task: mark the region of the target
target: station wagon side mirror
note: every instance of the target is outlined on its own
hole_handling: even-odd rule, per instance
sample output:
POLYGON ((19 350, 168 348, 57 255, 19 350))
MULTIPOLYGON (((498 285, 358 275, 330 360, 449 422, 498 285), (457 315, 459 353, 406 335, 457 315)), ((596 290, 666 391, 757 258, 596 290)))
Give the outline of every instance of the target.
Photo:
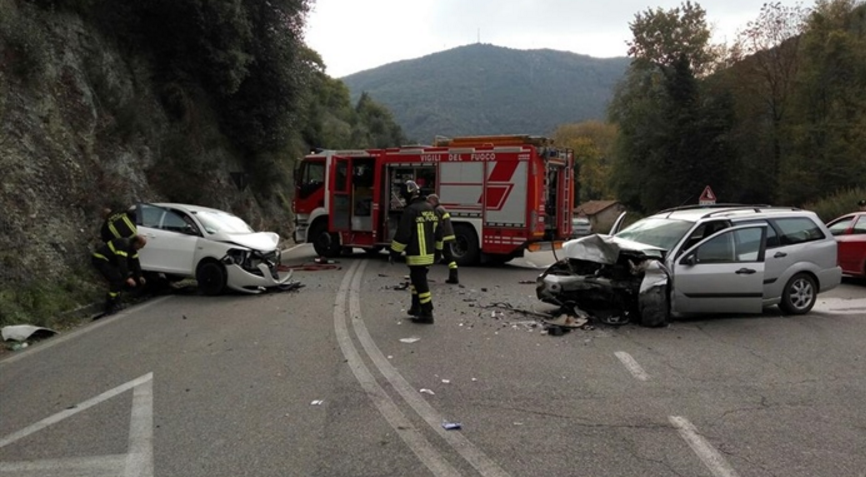
POLYGON ((698 262, 697 258, 695 253, 690 253, 681 259, 680 264, 685 265, 691 266, 695 266, 698 262))

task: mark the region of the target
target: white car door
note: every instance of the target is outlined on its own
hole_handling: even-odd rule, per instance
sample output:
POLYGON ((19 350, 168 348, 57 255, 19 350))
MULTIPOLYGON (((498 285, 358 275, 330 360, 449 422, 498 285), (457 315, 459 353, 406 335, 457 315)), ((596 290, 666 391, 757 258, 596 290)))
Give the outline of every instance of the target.
POLYGON ((147 245, 139 251, 139 258, 143 270, 186 276, 194 276, 193 264, 195 252, 200 232, 193 222, 188 223, 189 218, 185 219, 182 212, 169 210, 149 204, 140 204, 138 211, 140 225, 139 232, 147 237, 147 245))
POLYGON ((672 311, 678 313, 760 313, 762 309, 766 225, 755 224, 725 229, 700 242, 677 259, 673 267, 673 296, 672 311))

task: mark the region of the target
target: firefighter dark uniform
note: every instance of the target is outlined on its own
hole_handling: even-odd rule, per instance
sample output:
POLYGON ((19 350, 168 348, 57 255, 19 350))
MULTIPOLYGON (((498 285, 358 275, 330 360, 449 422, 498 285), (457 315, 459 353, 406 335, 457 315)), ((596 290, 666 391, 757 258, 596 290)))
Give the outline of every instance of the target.
POLYGON ((127 238, 135 236, 138 232, 135 223, 135 214, 131 212, 119 212, 117 213, 112 213, 106 218, 101 227, 100 234, 102 241, 106 243, 115 238, 127 238))
POLYGON ((401 186, 401 194, 407 202, 391 245, 391 260, 405 251, 410 272, 412 303, 408 313, 413 316, 412 320, 418 323, 433 324, 433 309, 432 296, 427 280, 427 273, 430 265, 434 264, 434 253, 437 247, 437 242, 441 242, 441 230, 438 225, 438 219, 431 205, 424 199, 420 197, 420 189, 414 181, 408 181, 401 186))
POLYGON ((455 233, 450 218, 450 213, 440 204, 438 195, 434 194, 427 195, 427 200, 433 207, 439 221, 439 225, 443 231, 441 233, 442 237, 441 248, 436 249, 441 252, 449 269, 449 276, 445 283, 454 284, 459 284, 458 271, 458 266, 453 254, 452 247, 456 240, 455 233))
POLYGON ((136 283, 143 283, 141 267, 138 258, 138 250, 145 245, 145 239, 141 236, 134 236, 130 238, 115 238, 100 246, 92 255, 92 264, 108 282, 109 288, 106 299, 105 308, 106 315, 114 312, 119 304, 119 298, 125 282, 130 278, 134 279, 136 283))

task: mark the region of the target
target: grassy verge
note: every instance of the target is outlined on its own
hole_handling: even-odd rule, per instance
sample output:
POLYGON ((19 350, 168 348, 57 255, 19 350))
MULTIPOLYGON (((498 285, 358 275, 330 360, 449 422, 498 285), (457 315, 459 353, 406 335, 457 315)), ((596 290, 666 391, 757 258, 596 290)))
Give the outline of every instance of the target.
POLYGON ((81 317, 76 315, 72 311, 100 300, 103 292, 94 281, 89 280, 90 274, 79 275, 60 277, 60 280, 23 284, 14 284, 0 291, 0 327, 19 324, 28 324, 56 329, 63 329, 80 321, 81 317))

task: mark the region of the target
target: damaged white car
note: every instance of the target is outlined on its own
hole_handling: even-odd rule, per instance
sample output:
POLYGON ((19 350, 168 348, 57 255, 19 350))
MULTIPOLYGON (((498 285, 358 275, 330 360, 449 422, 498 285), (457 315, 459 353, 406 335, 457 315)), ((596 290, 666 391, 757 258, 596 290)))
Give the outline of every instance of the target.
POLYGON ((146 204, 142 203, 129 210, 135 214, 138 233, 147 237, 147 245, 138 252, 143 272, 164 274, 168 278, 195 278, 201 291, 209 295, 221 294, 226 288, 243 293, 259 293, 269 288, 286 285, 291 277, 291 273, 280 274, 278 270, 281 259, 278 234, 271 232, 256 232, 238 216, 220 210, 192 205, 167 203, 146 204))
POLYGON ((566 257, 552 265, 537 279, 537 295, 540 300, 569 309, 576 309, 612 322, 636 321, 645 326, 664 326, 672 316, 702 313, 761 313, 764 307, 778 305, 787 314, 804 314, 812 309, 819 293, 835 288, 841 281, 841 270, 837 265, 837 248, 832 235, 813 212, 781 207, 723 205, 719 206, 691 206, 667 210, 637 222, 617 233, 618 223, 610 235, 593 235, 568 242, 562 247, 566 257))

